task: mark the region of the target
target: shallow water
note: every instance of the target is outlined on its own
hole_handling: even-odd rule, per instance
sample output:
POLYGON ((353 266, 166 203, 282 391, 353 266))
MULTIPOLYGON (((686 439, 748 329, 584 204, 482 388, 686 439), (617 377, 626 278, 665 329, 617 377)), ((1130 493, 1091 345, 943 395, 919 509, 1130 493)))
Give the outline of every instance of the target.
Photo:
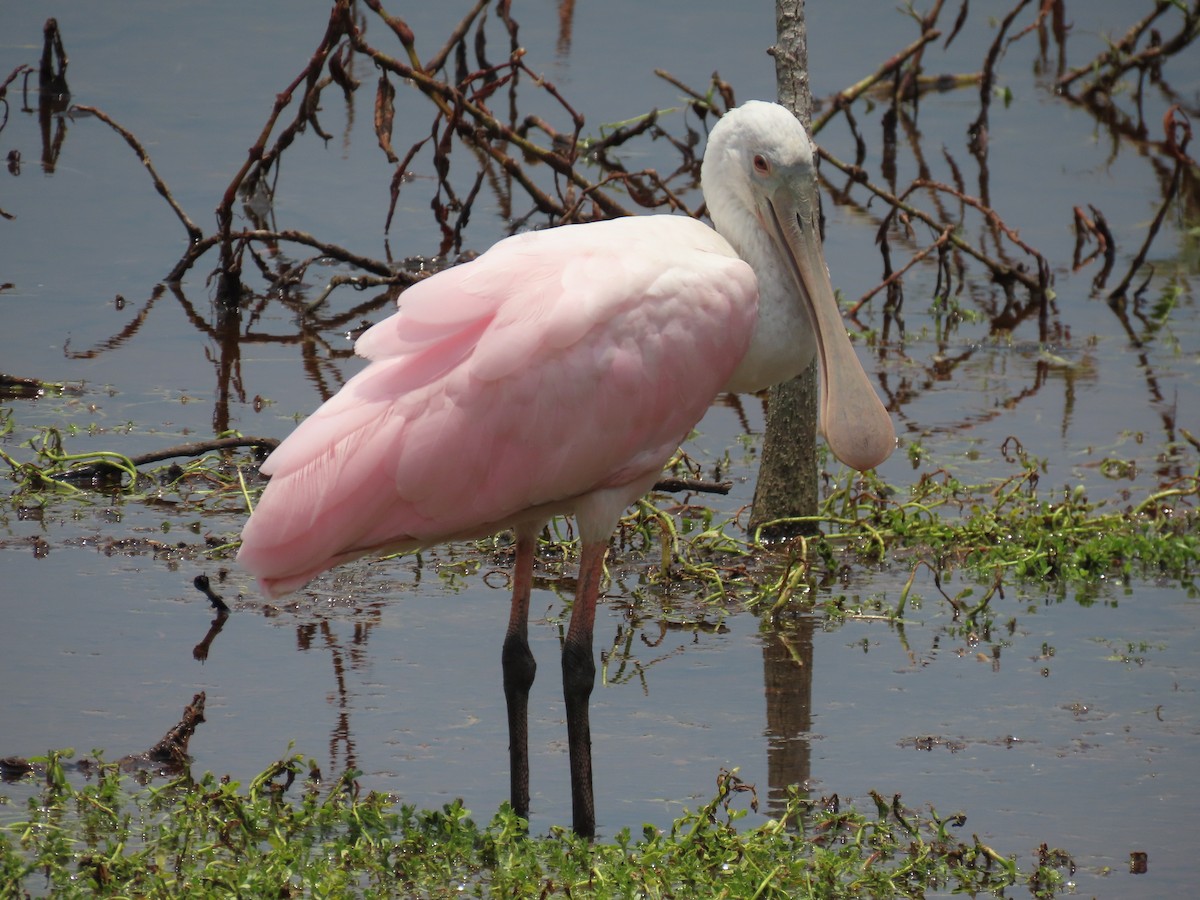
MULTIPOLYGON (((858 619, 827 630, 809 620, 787 637, 806 665, 782 662, 780 644, 749 614, 727 614, 718 629, 662 628, 656 607, 630 607, 637 576, 621 569, 596 630, 598 654, 619 647, 592 699, 600 832, 660 823, 710 799, 722 766, 757 785, 764 814, 785 783, 868 804, 872 788, 945 813, 965 810, 969 829, 1025 864, 1041 841, 1073 852, 1085 896, 1167 896, 1200 876, 1192 847, 1200 820, 1188 793, 1200 755, 1195 646, 1200 605, 1176 584, 1104 584, 1057 599, 1032 586, 1008 586, 997 621, 1015 621, 1015 631, 974 646, 957 636, 928 578, 919 577, 904 629, 858 619), (1127 874, 1129 852, 1149 852, 1149 874, 1127 874)), ((502 573, 461 575, 451 553, 352 569, 319 582, 288 607, 269 608, 237 570, 218 589, 236 608, 200 663, 193 656, 213 617, 190 581, 219 567, 189 552, 151 551, 150 541, 196 545, 203 534, 235 535, 243 514, 95 500, 58 502, 34 517, 0 506, 1 756, 68 746, 120 756, 156 742, 197 690, 208 692, 208 719, 190 745, 197 768, 248 778, 294 745, 330 772, 357 765, 367 783, 425 807, 459 798, 485 819, 507 795, 506 741, 498 661, 507 601, 502 573)), ((1130 142, 1111 143, 1089 114, 1053 98, 1035 74, 1030 41, 1011 47, 1000 71, 1014 101, 993 104, 988 186, 999 210, 1055 267, 1057 298, 1045 335, 1033 318, 994 334, 986 316, 948 328, 928 308, 934 273, 918 269, 906 282, 905 336, 862 354, 892 409, 903 446, 879 472, 899 486, 917 477, 904 451, 918 442, 932 459, 970 480, 1008 474, 999 447, 1010 434, 1045 465, 1044 485, 1083 484, 1094 499, 1140 491, 1196 464, 1177 444, 1179 427, 1200 433, 1195 207, 1172 213, 1154 248, 1150 304, 1173 282, 1181 291, 1167 323, 1154 331, 1135 321, 1140 347, 1091 285, 1095 267, 1071 273, 1071 206, 1102 208, 1118 242, 1117 277, 1135 253, 1162 194, 1154 154, 1130 142), (1109 457, 1136 464, 1121 478, 1105 476, 1098 463, 1109 457)), ((298 346, 290 312, 274 305, 231 345, 199 268, 176 293, 152 291, 183 250, 184 234, 121 139, 92 118, 53 119, 65 135, 52 165, 43 164, 38 121, 12 86, 0 149, 22 151, 20 176, 0 174, 0 207, 17 217, 0 225, 0 372, 83 384, 79 393, 5 402, 17 426, 0 444, 13 455, 40 424, 75 429, 68 447, 137 453, 212 434, 215 424, 281 437, 353 368, 346 324, 317 349, 298 346)), ((25 4, 3 13, 0 72, 37 60, 44 16, 57 15, 67 43, 73 101, 98 106, 139 136, 181 203, 204 225, 279 90, 305 62, 325 23, 325 3, 227 5, 129 5, 102 21, 84 4, 25 4)), ((717 3, 578 6, 568 50, 551 10, 517 10, 529 55, 594 122, 622 120, 679 93, 650 74, 656 65, 699 87, 716 67, 742 98, 773 95, 772 16, 717 3)), ((380 257, 388 167, 373 142, 368 95, 350 121, 342 108, 322 112, 337 141, 302 140, 286 163, 274 210, 280 222, 380 257)), ((548 587, 535 594, 533 647, 542 667, 530 704, 534 830, 569 822, 569 790, 557 660, 563 598, 548 587)), ((914 34, 888 4, 809 4, 813 92, 825 96, 863 76, 914 34), (860 34, 865 14, 882 25, 860 34)), ((880 280, 873 240, 879 209, 837 205, 826 198, 827 254, 835 285, 852 301, 880 280)), ((943 147, 976 190, 981 177, 964 144, 979 98, 973 89, 925 97, 917 124, 935 177, 949 178, 943 147)), ((689 449, 705 460, 731 449, 739 482, 725 509, 749 501, 754 473, 734 410, 715 406, 689 449)), ((435 253, 426 176, 408 186, 387 244, 396 257, 435 253)), ((1126 3, 1076 8, 1071 64, 1089 60, 1107 29, 1125 30, 1126 3)), ((926 68, 950 72, 974 70, 990 33, 983 17, 926 68)), ((899 563, 833 589, 894 604, 910 570, 899 563)), ((466 244, 481 250, 505 231, 492 200, 474 215, 466 244)), ((961 304, 994 315, 1005 305, 1001 290, 975 276, 961 304)), ((397 130, 427 128, 425 101, 398 91, 397 130)), ((444 34, 457 14, 425 6, 410 19, 419 36, 444 34)), ((1200 65, 1183 59, 1167 71, 1182 98, 1200 95, 1200 65)), ((845 126, 833 124, 818 139, 838 157, 854 155, 845 126)), ((879 109, 856 111, 870 147, 877 144, 879 109)), ((877 301, 860 318, 866 328, 884 327, 877 301)), ((1164 101, 1155 94, 1145 120, 1156 129, 1164 101)), ((761 429, 761 410, 747 403, 749 429, 761 429)), ((363 298, 333 295, 345 309, 363 298)))

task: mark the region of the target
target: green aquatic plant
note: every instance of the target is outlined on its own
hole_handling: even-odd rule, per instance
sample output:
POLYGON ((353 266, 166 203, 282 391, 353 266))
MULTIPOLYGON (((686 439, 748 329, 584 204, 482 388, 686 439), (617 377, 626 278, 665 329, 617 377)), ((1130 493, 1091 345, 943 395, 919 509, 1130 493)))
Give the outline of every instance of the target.
MULTIPOLYGON (((622 563, 638 569, 634 597, 679 598, 708 605, 739 605, 777 616, 788 609, 823 609, 834 618, 852 612, 845 597, 827 590, 849 569, 881 567, 908 571, 907 584, 888 610, 875 600, 869 613, 901 616, 921 570, 929 570, 936 591, 958 617, 972 619, 986 612, 988 600, 1008 583, 1048 584, 1062 597, 1073 591, 1085 602, 1102 578, 1125 583, 1138 576, 1175 581, 1192 593, 1200 552, 1200 472, 1189 442, 1169 447, 1174 477, 1149 482, 1137 460, 1109 452, 1092 466, 1104 479, 1123 485, 1117 492, 1094 501, 1083 483, 1047 488, 1043 483, 1044 464, 1011 439, 1001 451, 1010 474, 972 482, 933 461, 921 450, 909 455, 917 470, 908 486, 887 483, 875 473, 830 473, 818 515, 767 523, 748 534, 741 511, 725 512, 709 492, 720 486, 698 480, 682 455, 668 472, 674 492, 660 492, 634 506, 624 518, 615 539, 622 563), (977 601, 970 586, 951 596, 942 585, 959 573, 987 589, 977 601), (762 535, 781 526, 800 535, 787 541, 767 541, 762 535)), ((263 482, 252 476, 257 462, 237 453, 238 448, 267 442, 231 435, 197 446, 195 455, 158 465, 110 451, 70 452, 62 432, 45 427, 24 444, 32 451, 23 461, 0 449, 17 486, 8 503, 44 506, 66 491, 79 503, 98 490, 106 502, 168 504, 172 512, 208 518, 203 544, 195 549, 212 558, 226 558, 236 550, 238 525, 254 503, 263 482)), ((572 567, 576 546, 571 522, 556 522, 543 534, 541 554, 553 577, 572 567)), ((504 539, 489 539, 474 546, 478 554, 493 554, 504 549, 504 539)), ((452 585, 456 569, 443 573, 452 585)), ((461 572, 477 569, 462 560, 461 572)))
POLYGON ((88 783, 75 787, 64 750, 36 761, 43 786, 18 817, 6 812, 0 830, 0 874, 7 897, 27 891, 62 897, 421 897, 498 896, 522 898, 655 897, 824 898, 921 897, 933 891, 978 895, 1020 886, 1039 898, 1063 892, 1073 863, 1065 852, 1042 847, 1025 866, 965 830, 966 815, 916 811, 874 792, 865 811, 846 806, 835 796, 814 801, 792 791, 780 815, 752 828, 737 828, 757 794, 732 771, 719 772, 716 796, 662 830, 646 824, 638 833, 624 828, 607 840, 589 842, 560 827, 538 836, 506 804, 483 826, 457 800, 436 811, 416 810, 380 793, 362 790, 354 770, 325 783, 315 764, 297 755, 281 759, 245 785, 209 774, 146 787, 116 765, 98 760, 87 765, 88 783))

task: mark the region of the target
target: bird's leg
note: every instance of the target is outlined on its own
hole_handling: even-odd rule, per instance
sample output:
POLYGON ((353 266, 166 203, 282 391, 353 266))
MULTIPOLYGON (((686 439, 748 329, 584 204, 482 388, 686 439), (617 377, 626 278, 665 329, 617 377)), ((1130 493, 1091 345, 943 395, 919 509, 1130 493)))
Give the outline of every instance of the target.
POLYGON ((567 721, 572 789, 573 827, 577 834, 589 838, 595 835, 595 814, 592 779, 591 745, 588 703, 594 683, 596 669, 593 657, 593 631, 596 605, 601 582, 607 546, 606 542, 584 543, 582 549, 577 594, 562 654, 563 682, 567 721))
POLYGON ((503 681, 507 707, 510 744, 510 800, 515 813, 528 820, 529 810, 528 711, 528 696, 536 674, 536 663, 528 644, 528 615, 532 585, 532 573, 536 544, 536 532, 526 533, 518 532, 513 580, 513 592, 510 618, 502 650, 503 681))

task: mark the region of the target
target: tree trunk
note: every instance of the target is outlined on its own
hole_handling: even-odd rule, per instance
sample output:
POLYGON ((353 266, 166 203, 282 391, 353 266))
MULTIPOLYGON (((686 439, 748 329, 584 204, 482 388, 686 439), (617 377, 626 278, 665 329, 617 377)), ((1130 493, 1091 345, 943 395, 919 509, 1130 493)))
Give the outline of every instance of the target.
MULTIPOLYGON (((817 511, 818 491, 816 453, 817 400, 818 396, 815 360, 800 377, 769 390, 765 437, 750 522, 751 530, 774 520, 795 517, 814 517, 817 511)), ((806 127, 810 125, 812 104, 807 65, 807 42, 804 18, 804 0, 777 0, 777 45, 771 50, 776 62, 777 87, 780 102, 799 116, 806 127)), ((764 537, 780 537, 792 534, 817 532, 817 523, 813 521, 792 526, 766 528, 764 537)))

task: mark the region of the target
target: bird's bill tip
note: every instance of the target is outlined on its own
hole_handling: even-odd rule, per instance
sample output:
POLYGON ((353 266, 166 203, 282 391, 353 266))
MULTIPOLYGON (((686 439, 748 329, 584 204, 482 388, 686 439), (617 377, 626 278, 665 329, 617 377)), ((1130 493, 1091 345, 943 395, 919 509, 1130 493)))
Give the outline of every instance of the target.
POLYGON ((867 395, 860 393, 854 395, 835 397, 829 392, 823 392, 827 398, 821 414, 826 441, 834 455, 843 463, 859 471, 866 471, 880 465, 891 455, 896 445, 895 431, 890 417, 873 390, 867 395))
POLYGON ((860 471, 874 468, 889 457, 896 445, 893 423, 862 367, 848 336, 830 281, 814 214, 806 217, 802 209, 793 217, 797 227, 782 229, 802 295, 807 305, 816 340, 820 372, 820 416, 822 431, 831 450, 840 461, 860 471))

